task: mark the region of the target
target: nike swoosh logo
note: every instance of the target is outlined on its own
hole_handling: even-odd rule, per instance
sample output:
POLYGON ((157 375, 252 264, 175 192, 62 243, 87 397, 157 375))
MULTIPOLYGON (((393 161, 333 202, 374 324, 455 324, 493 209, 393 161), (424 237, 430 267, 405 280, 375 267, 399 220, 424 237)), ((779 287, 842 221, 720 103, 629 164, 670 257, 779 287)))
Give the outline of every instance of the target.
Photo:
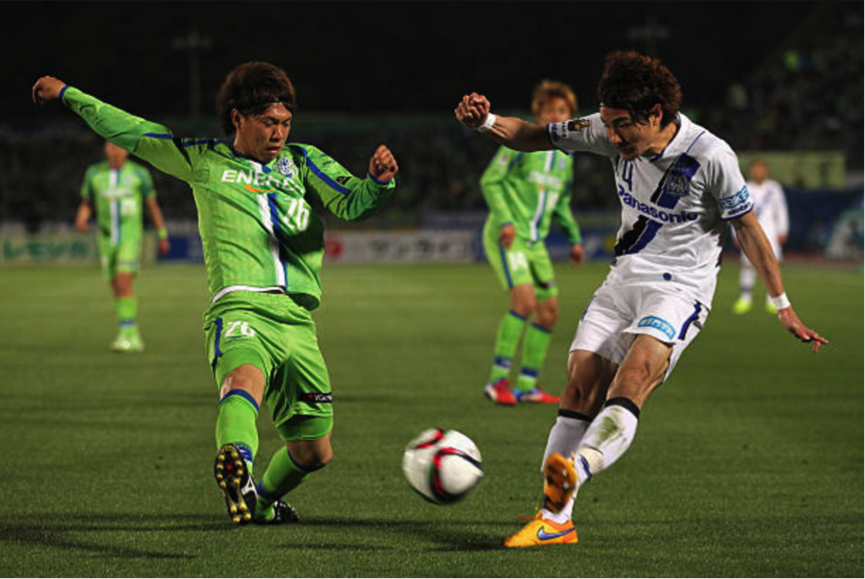
POLYGON ((573 531, 573 529, 569 529, 558 533, 550 534, 546 533, 543 526, 538 529, 537 536, 540 540, 545 541, 553 539, 564 536, 573 531))

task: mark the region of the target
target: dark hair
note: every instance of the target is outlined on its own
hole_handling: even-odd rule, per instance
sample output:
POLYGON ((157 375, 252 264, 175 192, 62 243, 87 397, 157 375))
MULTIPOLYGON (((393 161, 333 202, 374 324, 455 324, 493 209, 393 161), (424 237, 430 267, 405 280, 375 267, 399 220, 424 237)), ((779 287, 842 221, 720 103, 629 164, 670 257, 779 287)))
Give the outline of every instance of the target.
POLYGON ((566 84, 561 82, 549 80, 544 80, 535 87, 532 102, 532 112, 537 115, 542 105, 551 99, 558 98, 565 100, 569 107, 571 116, 576 115, 577 109, 577 99, 571 88, 566 84))
POLYGON ((597 94, 601 107, 627 109, 634 121, 646 122, 655 105, 660 105, 663 112, 661 127, 676 120, 681 103, 682 95, 680 86, 674 75, 657 59, 639 54, 633 51, 615 51, 608 54, 605 59, 604 70, 598 85, 597 94))
POLYGON ((262 113, 273 103, 283 103, 292 113, 296 105, 296 96, 294 88, 289 78, 281 68, 266 62, 255 61, 238 65, 228 74, 217 94, 216 101, 217 113, 223 130, 228 137, 234 135, 235 128, 232 122, 232 112, 235 108, 243 115, 253 115, 262 113))

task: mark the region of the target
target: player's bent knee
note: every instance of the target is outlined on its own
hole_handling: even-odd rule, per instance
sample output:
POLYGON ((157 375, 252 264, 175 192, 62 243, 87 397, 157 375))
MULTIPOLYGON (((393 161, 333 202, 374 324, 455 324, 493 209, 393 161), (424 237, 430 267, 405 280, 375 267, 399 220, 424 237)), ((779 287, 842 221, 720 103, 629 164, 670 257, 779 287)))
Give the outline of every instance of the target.
POLYGON ((220 388, 220 399, 224 398, 233 390, 243 390, 249 393, 259 401, 263 393, 264 383, 264 377, 262 371, 258 368, 250 364, 244 364, 226 374, 222 381, 220 388))
POLYGON ((287 442, 286 444, 293 459, 305 470, 309 472, 320 470, 329 464, 333 458, 333 451, 328 439, 321 439, 323 440, 311 441, 287 442))

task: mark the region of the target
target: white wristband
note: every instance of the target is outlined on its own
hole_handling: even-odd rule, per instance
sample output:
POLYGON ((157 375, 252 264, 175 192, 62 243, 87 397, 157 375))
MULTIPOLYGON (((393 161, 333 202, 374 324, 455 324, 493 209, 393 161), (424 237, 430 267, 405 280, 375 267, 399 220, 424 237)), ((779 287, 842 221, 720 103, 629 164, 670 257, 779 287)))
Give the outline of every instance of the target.
POLYGON ((496 119, 496 115, 490 112, 485 120, 483 124, 476 129, 478 132, 483 133, 487 132, 493 128, 496 119))
POLYGON ((771 301, 778 311, 786 308, 791 307, 791 303, 787 297, 786 293, 782 293, 782 294, 776 297, 770 297, 771 301))

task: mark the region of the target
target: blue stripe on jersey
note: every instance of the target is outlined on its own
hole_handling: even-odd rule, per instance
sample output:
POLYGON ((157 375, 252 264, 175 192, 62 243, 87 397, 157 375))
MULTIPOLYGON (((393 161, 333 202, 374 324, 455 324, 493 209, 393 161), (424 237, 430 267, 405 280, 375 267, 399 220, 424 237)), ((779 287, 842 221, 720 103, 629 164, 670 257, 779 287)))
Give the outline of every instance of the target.
POLYGON ((640 236, 634 244, 623 252, 623 255, 633 254, 637 253, 643 249, 653 240, 657 233, 662 228, 663 223, 652 220, 648 220, 645 228, 640 236))
POLYGON ((153 138, 170 140, 174 137, 170 134, 150 133, 145 133, 144 136, 153 138))
POLYGON ((285 288, 288 289, 288 272, 283 249, 282 237, 284 236, 284 232, 281 219, 279 213, 277 201, 277 192, 267 194, 267 196, 273 232, 279 246, 279 260, 284 272, 285 282, 285 288))
POLYGON ((386 181, 382 181, 376 178, 375 176, 368 172, 368 176, 371 180, 377 184, 382 185, 388 185, 391 181, 393 179, 386 181))
POLYGON ((516 164, 520 161, 525 154, 524 152, 519 152, 508 164, 507 171, 511 171, 516 164))
POLYGON ((307 161, 307 165, 314 174, 326 184, 336 191, 346 196, 350 191, 349 189, 338 183, 329 176, 322 172, 320 168, 313 163, 307 152, 303 147, 296 145, 289 145, 290 148, 295 149, 301 152, 307 161))
POLYGON ((213 367, 214 369, 218 358, 222 356, 222 353, 220 349, 220 344, 221 336, 223 328, 223 320, 220 316, 214 321, 215 329, 214 352, 214 356, 211 362, 212 369, 213 367))
POLYGON ((504 246, 503 246, 500 241, 499 245, 500 255, 506 277, 506 280, 509 288, 513 288, 513 281, 509 270, 507 257, 504 246))
POLYGON ((190 146, 194 146, 204 144, 208 144, 213 140, 211 139, 196 139, 198 140, 189 141, 182 144, 183 147, 185 148, 190 146))

